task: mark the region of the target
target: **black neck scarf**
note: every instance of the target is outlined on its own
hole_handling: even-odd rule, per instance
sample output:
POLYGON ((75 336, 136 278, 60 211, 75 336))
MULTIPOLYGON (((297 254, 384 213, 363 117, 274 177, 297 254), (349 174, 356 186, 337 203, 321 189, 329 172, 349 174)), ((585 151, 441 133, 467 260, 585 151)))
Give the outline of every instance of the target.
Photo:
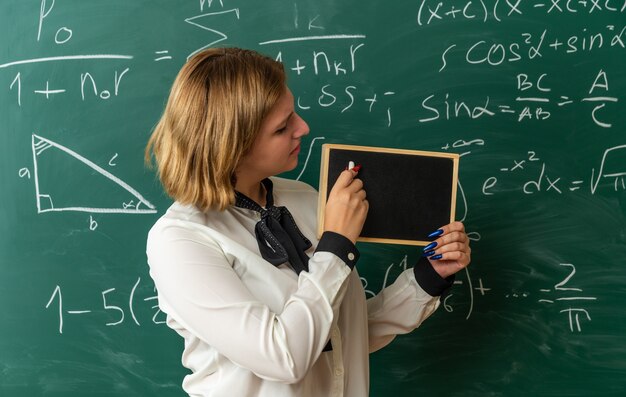
MULTIPOLYGON (((261 219, 255 226, 255 233, 260 252, 263 258, 275 266, 282 264, 288 261, 294 271, 298 274, 302 271, 308 271, 308 265, 309 257, 304 252, 313 245, 299 230, 292 216, 286 207, 275 207, 273 201, 273 182, 267 178, 262 181, 266 191, 266 208, 264 208, 240 192, 236 191, 235 206, 253 210, 261 214, 261 219)), ((323 350, 325 352, 334 350, 329 339, 323 350)))
POLYGON ((261 256, 276 267, 288 261, 295 272, 298 274, 302 271, 308 271, 308 262, 309 258, 305 252, 313 245, 299 230, 292 216, 286 207, 275 207, 273 200, 273 182, 267 177, 262 183, 266 190, 266 208, 264 208, 240 192, 236 191, 235 206, 253 210, 261 214, 261 219, 255 226, 255 233, 261 256))

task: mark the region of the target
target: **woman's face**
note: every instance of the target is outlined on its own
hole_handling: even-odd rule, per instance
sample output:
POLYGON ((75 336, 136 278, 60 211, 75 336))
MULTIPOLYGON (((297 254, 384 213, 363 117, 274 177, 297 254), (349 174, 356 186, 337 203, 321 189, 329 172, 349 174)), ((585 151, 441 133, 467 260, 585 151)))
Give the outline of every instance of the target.
POLYGON ((243 159, 236 173, 251 176, 258 180, 292 170, 297 166, 300 149, 301 137, 310 133, 307 123, 294 112, 294 97, 287 87, 284 92, 261 125, 261 129, 251 150, 243 159))

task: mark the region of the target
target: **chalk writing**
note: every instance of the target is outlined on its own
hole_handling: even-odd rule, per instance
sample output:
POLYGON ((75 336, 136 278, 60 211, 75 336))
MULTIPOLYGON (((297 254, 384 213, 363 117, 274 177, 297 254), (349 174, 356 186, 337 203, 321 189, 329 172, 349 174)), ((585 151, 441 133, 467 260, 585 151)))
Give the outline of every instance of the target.
POLYGON ((581 332, 582 328, 580 322, 581 319, 591 322, 591 316, 586 308, 576 307, 571 306, 572 303, 580 301, 582 306, 582 302, 595 301, 598 299, 593 296, 575 295, 569 295, 569 291, 580 292, 584 291, 580 288, 567 286, 576 273, 576 268, 573 264, 565 263, 558 264, 566 268, 570 271, 564 279, 553 286, 554 290, 548 289, 541 289, 540 292, 544 294, 554 292, 558 293, 566 291, 567 296, 560 296, 556 298, 548 299, 548 297, 542 297, 538 302, 550 305, 561 302, 565 303, 568 307, 558 312, 567 314, 569 326, 571 332, 581 332))
MULTIPOLYGON (((138 276, 137 280, 130 290, 127 307, 124 307, 111 303, 112 297, 117 294, 115 288, 109 288, 101 291, 102 306, 98 308, 89 308, 72 306, 72 310, 66 309, 63 300, 63 293, 60 286, 56 285, 48 301, 45 306, 45 309, 51 309, 52 304, 56 301, 58 305, 58 332, 62 335, 64 327, 64 320, 66 315, 71 315, 71 317, 83 317, 95 313, 100 309, 106 312, 109 319, 104 325, 107 326, 115 326, 122 325, 127 318, 126 313, 130 313, 133 323, 137 326, 142 326, 135 313, 136 295, 137 289, 142 279, 138 276)), ((164 314, 158 309, 158 298, 156 294, 140 299, 143 302, 148 302, 153 312, 150 322, 157 325, 165 323, 164 314)))
POLYGON ((573 0, 555 0, 532 2, 522 2, 522 0, 469 0, 458 2, 434 0, 422 0, 418 9, 417 18, 417 25, 422 26, 433 25, 439 23, 451 23, 455 21, 497 22, 501 23, 505 18, 522 16, 531 17, 540 17, 544 15, 554 16, 581 13, 591 14, 598 13, 623 13, 626 8, 626 3, 622 0, 588 0, 583 1, 573 0))
POLYGON ((312 151, 314 145, 317 140, 323 140, 326 138, 324 137, 316 137, 314 138, 313 138, 309 146, 309 149, 307 153, 307 156, 300 172, 296 179, 296 180, 300 180, 300 179, 307 168, 307 167, 312 151))
POLYGON ((571 34, 567 37, 557 36, 545 29, 539 33, 524 32, 520 34, 518 40, 490 43, 485 40, 480 40, 468 43, 455 43, 448 46, 441 53, 441 65, 439 73, 448 68, 450 60, 469 65, 486 65, 494 67, 499 67, 511 63, 523 61, 536 61, 550 55, 557 57, 584 52, 589 53, 604 50, 618 51, 626 49, 626 25, 621 26, 607 25, 603 29, 590 32, 584 27, 580 33, 571 34))
POLYGON ((466 118, 472 120, 500 115, 514 115, 517 122, 530 121, 528 120, 543 121, 549 119, 558 109, 576 103, 584 104, 590 111, 590 116, 595 125, 604 128, 612 128, 612 123, 607 120, 603 114, 607 105, 611 106, 619 101, 618 97, 609 94, 609 84, 607 74, 604 70, 600 69, 595 77, 589 83, 588 96, 576 98, 572 96, 560 95, 551 98, 549 94, 553 90, 547 86, 547 73, 540 74, 536 79, 525 73, 518 73, 516 77, 516 86, 518 93, 514 100, 516 105, 506 104, 500 99, 498 106, 489 104, 494 102, 493 96, 486 95, 484 100, 474 104, 462 99, 450 98, 450 93, 445 93, 443 99, 435 94, 428 95, 421 103, 422 111, 418 120, 421 123, 433 122, 439 120, 448 121, 460 118, 466 118), (549 108, 551 103, 555 103, 558 108, 549 108))
POLYGON ((234 14, 238 20, 240 16, 238 8, 228 10, 206 13, 185 19, 185 22, 211 33, 217 37, 205 45, 195 50, 188 55, 187 59, 206 48, 212 47, 221 42, 228 39, 228 36, 224 33, 210 27, 213 21, 213 17, 228 14, 234 14))
POLYGON ((56 62, 63 61, 86 60, 129 60, 135 57, 128 55, 106 54, 98 54, 96 55, 80 55, 58 56, 27 59, 26 59, 0 64, 0 69, 12 67, 18 65, 38 63, 56 62))
MULTIPOLYGON (((561 195, 565 193, 578 191, 585 183, 585 179, 576 178, 566 179, 562 177, 553 175, 550 170, 546 168, 546 162, 541 159, 534 150, 528 150, 525 157, 521 156, 500 168, 499 172, 506 175, 533 170, 534 176, 517 186, 518 190, 528 195, 537 194, 543 192, 561 195)), ((588 180, 589 192, 595 194, 599 186, 612 188, 614 192, 626 190, 626 144, 609 148, 605 150, 599 163, 598 172, 594 166, 590 171, 590 175, 588 180), (601 180, 608 180, 606 184, 600 185, 601 180), (606 165, 611 160, 611 166, 606 165)), ((492 196, 498 192, 497 186, 500 182, 497 176, 491 176, 485 180, 482 186, 482 195, 492 196)))
MULTIPOLYGON (((51 1, 48 7, 48 3, 46 0, 42 0, 40 7, 39 20, 37 36, 37 41, 40 41, 41 35, 44 19, 46 19, 53 9, 55 4, 54 0, 51 1)), ((61 26, 55 33, 54 40, 56 44, 63 44, 69 41, 72 37, 73 33, 72 29, 65 26, 61 26)))
MULTIPOLYGON (((278 47, 275 59, 283 63, 286 69, 295 73, 295 77, 300 78, 308 76, 343 77, 353 74, 358 70, 360 64, 357 60, 357 56, 365 47, 365 40, 368 36, 361 34, 329 34, 325 35, 313 35, 290 37, 263 41, 258 45, 278 47), (312 51, 303 56, 302 52, 295 50, 293 44, 310 41, 329 43, 327 48, 320 48, 312 51), (346 47, 340 47, 346 42, 355 42, 346 47)), ((365 105, 369 114, 383 106, 382 113, 388 127, 392 126, 392 108, 388 103, 378 104, 386 97, 393 96, 396 92, 389 90, 378 92, 374 91, 369 87, 360 89, 358 84, 349 81, 344 84, 328 83, 321 86, 313 92, 300 93, 296 95, 296 105, 299 110, 310 110, 314 105, 322 109, 336 109, 343 113, 350 110, 360 102, 365 105)), ((298 27, 297 6, 294 25, 298 27)), ((309 24, 309 31, 313 28, 312 21, 320 16, 316 16, 309 24)))
MULTIPOLYGON (((24 81, 19 70, 9 87, 10 91, 15 88, 18 106, 22 107, 22 88, 32 87, 32 93, 48 100, 58 95, 67 93, 67 87, 60 86, 60 84, 47 78, 40 78, 38 82, 24 81)), ((131 55, 109 54, 83 54, 79 55, 64 55, 25 59, 8 62, 0 64, 0 69, 30 64, 91 60, 130 60, 135 58, 131 55)), ((120 72, 116 69, 113 84, 113 89, 98 90, 96 80, 90 72, 81 73, 78 81, 82 99, 85 100, 85 94, 86 86, 91 86, 94 95, 104 99, 110 99, 112 90, 117 97, 121 79, 131 68, 126 68, 120 72)), ((41 0, 36 41, 41 41, 45 20, 55 10, 55 1, 41 0)), ((73 30, 65 26, 60 26, 54 35, 54 41, 57 45, 68 43, 73 36, 73 30)))

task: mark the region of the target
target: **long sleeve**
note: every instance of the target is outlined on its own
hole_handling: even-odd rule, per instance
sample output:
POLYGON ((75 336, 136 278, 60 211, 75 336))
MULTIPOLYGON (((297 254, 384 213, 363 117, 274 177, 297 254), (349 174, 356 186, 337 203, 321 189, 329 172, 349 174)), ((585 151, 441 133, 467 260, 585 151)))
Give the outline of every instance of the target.
POLYGON ((414 330, 438 308, 440 303, 439 296, 446 293, 452 283, 452 279, 444 280, 434 271, 426 259, 422 258, 413 268, 407 269, 399 275, 395 282, 384 289, 377 295, 367 300, 369 337, 369 351, 373 352, 382 348, 388 344, 399 334, 405 334, 414 330))
POLYGON ((342 298, 342 287, 354 264, 357 258, 349 250, 353 247, 335 236, 324 236, 309 263, 310 272, 300 272, 296 289, 288 298, 281 309, 272 311, 268 305, 258 300, 233 269, 233 261, 259 261, 258 266, 267 266, 267 277, 286 277, 279 269, 242 250, 238 257, 211 238, 209 232, 181 222, 155 226, 149 236, 147 249, 150 273, 158 290, 160 308, 173 318, 189 332, 238 365, 248 369, 261 378, 284 383, 293 383, 303 378, 320 355, 329 338, 330 329, 342 298), (346 252, 346 256, 335 254, 333 250, 346 252))

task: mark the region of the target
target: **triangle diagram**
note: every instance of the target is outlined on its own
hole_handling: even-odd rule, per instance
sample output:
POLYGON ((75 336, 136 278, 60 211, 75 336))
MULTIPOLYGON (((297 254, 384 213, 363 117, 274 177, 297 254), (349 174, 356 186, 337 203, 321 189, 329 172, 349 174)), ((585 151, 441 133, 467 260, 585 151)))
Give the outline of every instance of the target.
POLYGON ((95 213, 117 213, 140 214, 157 213, 156 208, 138 192, 126 183, 95 163, 66 147, 45 138, 32 134, 33 165, 38 213, 66 211, 75 211, 95 213))

